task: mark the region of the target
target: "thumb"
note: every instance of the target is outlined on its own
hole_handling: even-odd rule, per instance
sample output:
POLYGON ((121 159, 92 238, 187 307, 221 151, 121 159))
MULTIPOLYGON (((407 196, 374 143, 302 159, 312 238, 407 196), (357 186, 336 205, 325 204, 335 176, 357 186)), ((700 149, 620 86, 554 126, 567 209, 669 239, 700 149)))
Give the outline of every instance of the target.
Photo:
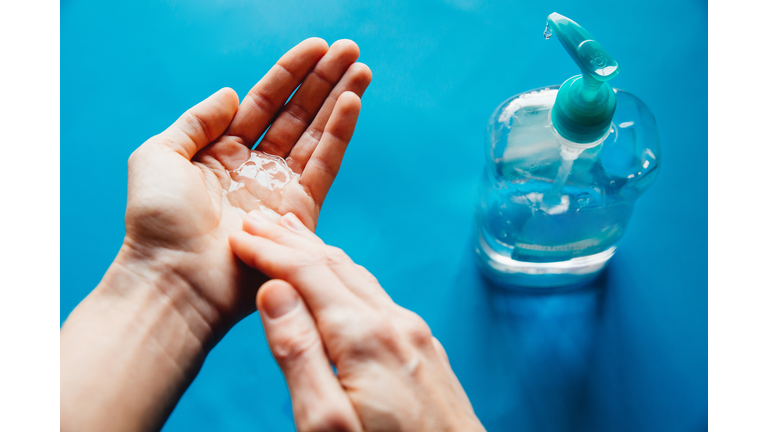
POLYGON ((321 339, 313 318, 297 291, 287 282, 280 280, 271 280, 262 286, 257 295, 257 302, 269 346, 277 362, 284 374, 291 396, 296 427, 298 431, 318 431, 322 430, 345 431, 362 431, 362 426, 350 401, 332 370, 321 339))
POLYGON ((167 129, 155 138, 158 142, 169 147, 187 159, 191 159, 197 152, 222 135, 229 125, 238 109, 239 101, 236 92, 230 88, 223 88, 188 110, 167 129))

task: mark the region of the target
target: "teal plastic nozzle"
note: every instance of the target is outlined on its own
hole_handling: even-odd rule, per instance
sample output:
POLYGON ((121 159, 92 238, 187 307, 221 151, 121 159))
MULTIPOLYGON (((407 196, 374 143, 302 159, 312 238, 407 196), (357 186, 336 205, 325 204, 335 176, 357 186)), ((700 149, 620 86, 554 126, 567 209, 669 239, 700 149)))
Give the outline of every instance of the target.
POLYGON ((589 143, 597 141, 608 133, 616 106, 616 97, 614 91, 606 82, 618 74, 620 69, 618 64, 603 47, 588 31, 573 21, 557 13, 551 13, 547 19, 547 25, 582 71, 582 75, 571 77, 559 89, 552 112, 552 122, 557 132, 566 139, 578 143, 589 143))

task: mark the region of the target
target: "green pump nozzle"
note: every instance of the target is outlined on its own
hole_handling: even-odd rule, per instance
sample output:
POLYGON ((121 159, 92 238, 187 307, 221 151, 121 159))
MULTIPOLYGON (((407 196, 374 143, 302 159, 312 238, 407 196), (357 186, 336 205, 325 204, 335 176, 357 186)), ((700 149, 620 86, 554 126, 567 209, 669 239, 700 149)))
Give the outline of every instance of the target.
POLYGON ((578 143, 589 143, 597 141, 608 133, 616 106, 616 97, 614 91, 606 82, 618 74, 620 69, 618 64, 603 47, 589 32, 573 21, 557 13, 551 13, 547 19, 547 26, 557 37, 566 50, 582 71, 582 75, 570 78, 560 87, 552 111, 552 123, 558 133, 567 140, 578 143))

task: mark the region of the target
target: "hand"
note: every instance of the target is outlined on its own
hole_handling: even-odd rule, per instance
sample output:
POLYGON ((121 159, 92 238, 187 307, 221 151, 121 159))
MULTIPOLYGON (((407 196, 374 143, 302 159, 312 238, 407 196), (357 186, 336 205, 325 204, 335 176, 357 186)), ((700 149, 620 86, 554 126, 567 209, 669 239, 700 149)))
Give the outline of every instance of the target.
POLYGON ((243 232, 233 233, 230 239, 233 251, 247 264, 274 278, 261 287, 257 300, 269 345, 286 378, 292 399, 297 429, 301 431, 341 430, 348 431, 484 431, 466 395, 451 369, 446 352, 419 316, 395 304, 368 271, 355 263, 339 249, 327 246, 293 214, 286 214, 276 224, 258 212, 251 212, 243 223, 243 232), (331 362, 337 367, 338 376, 330 368, 331 362))
POLYGON ((161 273, 172 272, 187 282, 194 292, 195 312, 216 334, 214 340, 220 338, 235 322, 254 311, 255 291, 260 275, 238 265, 226 241, 229 233, 240 229, 242 215, 221 195, 230 182, 226 170, 235 169, 248 159, 251 148, 269 126, 268 131, 257 149, 286 159, 292 169, 301 176, 298 182, 290 182, 278 199, 268 200, 273 210, 280 214, 293 212, 308 226, 314 228, 324 199, 340 167, 345 150, 354 130, 360 107, 360 98, 371 80, 370 70, 364 64, 354 63, 360 53, 353 41, 339 40, 329 50, 324 40, 313 38, 304 41, 285 54, 260 82, 256 84, 238 107, 237 95, 230 89, 221 90, 188 111, 168 129, 145 143, 129 158, 129 178, 125 244, 117 261, 130 263, 137 261, 157 263, 152 268, 161 273), (285 102, 299 85, 299 89, 285 107, 285 102))
POLYGON ((258 149, 285 158, 301 178, 286 187, 280 200, 269 200, 278 214, 293 212, 314 229, 320 208, 340 166, 343 155, 354 129, 360 107, 360 98, 371 79, 370 69, 356 61, 359 51, 352 41, 338 41, 330 48, 320 39, 307 39, 285 54, 238 106, 238 96, 230 89, 223 89, 189 110, 165 131, 147 141, 131 155, 128 165, 128 200, 126 214, 126 236, 120 252, 98 286, 69 316, 61 329, 61 430, 159 430, 203 363, 208 351, 235 323, 255 309, 256 286, 266 277, 238 262, 230 248, 227 235, 240 229, 243 217, 221 195, 229 179, 225 170, 243 163, 256 139, 270 127, 258 149), (289 103, 284 103, 300 84, 289 103))

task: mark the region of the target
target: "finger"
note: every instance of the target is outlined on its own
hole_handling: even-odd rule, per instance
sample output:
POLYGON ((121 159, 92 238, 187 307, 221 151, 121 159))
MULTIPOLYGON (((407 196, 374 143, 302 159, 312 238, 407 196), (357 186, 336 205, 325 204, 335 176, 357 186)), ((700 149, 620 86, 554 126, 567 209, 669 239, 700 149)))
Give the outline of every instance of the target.
POLYGON ((269 239, 279 244, 295 249, 316 254, 320 252, 322 247, 325 245, 320 238, 310 231, 300 222, 296 216, 291 213, 286 214, 276 221, 272 221, 259 211, 251 211, 243 221, 243 230, 247 233, 269 239))
POLYGON ((347 70, 359 56, 359 48, 352 40, 341 40, 334 43, 303 82, 295 94, 282 110, 258 145, 258 150, 285 158, 289 153, 291 149, 312 121, 320 109, 328 95, 347 70))
POLYGON ((350 401, 332 370, 320 335, 312 316, 296 290, 289 283, 279 280, 272 280, 263 285, 258 292, 256 301, 270 349, 285 377, 291 396, 297 431, 337 430, 344 431, 359 431, 363 429, 350 401))
POLYGON ((354 92, 344 92, 339 98, 328 121, 327 125, 319 142, 300 177, 299 182, 308 189, 318 206, 321 206, 340 168, 345 151, 353 134, 360 110, 360 98, 354 92))
POLYGON ((260 212, 252 212, 243 220, 243 230, 250 234, 271 240, 281 245, 315 256, 315 261, 328 267, 346 288, 371 306, 378 308, 393 304, 391 299, 378 282, 374 276, 363 267, 358 265, 341 249, 326 245, 313 233, 303 226, 297 218, 291 214, 282 217, 276 225, 260 212))
POLYGON ((320 245, 324 245, 324 242, 317 235, 304 225, 296 215, 290 212, 282 217, 278 223, 283 226, 291 230, 296 234, 312 242, 320 245))
POLYGON ((147 142, 153 145, 157 143, 168 146, 187 159, 191 159, 196 153, 223 134, 235 115, 238 103, 238 95, 230 88, 223 88, 188 110, 175 122, 168 129, 147 142))
POLYGON ((243 101, 225 134, 238 137, 242 144, 250 148, 262 134, 280 110, 296 88, 328 50, 327 42, 319 38, 310 38, 300 43, 283 55, 264 77, 253 87, 243 101))
POLYGON ((328 97, 311 124, 291 150, 290 154, 286 161, 291 168, 296 172, 301 174, 315 149, 331 115, 335 105, 340 95, 346 91, 350 91, 361 97, 371 82, 372 76, 370 68, 362 63, 354 63, 347 71, 344 76, 328 97))
POLYGON ((237 257, 246 264, 259 270, 270 277, 287 281, 297 288, 315 316, 320 320, 324 316, 351 316, 350 311, 361 311, 367 307, 362 301, 353 294, 341 283, 333 272, 310 254, 300 250, 290 248, 265 238, 251 235, 240 230, 229 237, 230 246, 237 257))

